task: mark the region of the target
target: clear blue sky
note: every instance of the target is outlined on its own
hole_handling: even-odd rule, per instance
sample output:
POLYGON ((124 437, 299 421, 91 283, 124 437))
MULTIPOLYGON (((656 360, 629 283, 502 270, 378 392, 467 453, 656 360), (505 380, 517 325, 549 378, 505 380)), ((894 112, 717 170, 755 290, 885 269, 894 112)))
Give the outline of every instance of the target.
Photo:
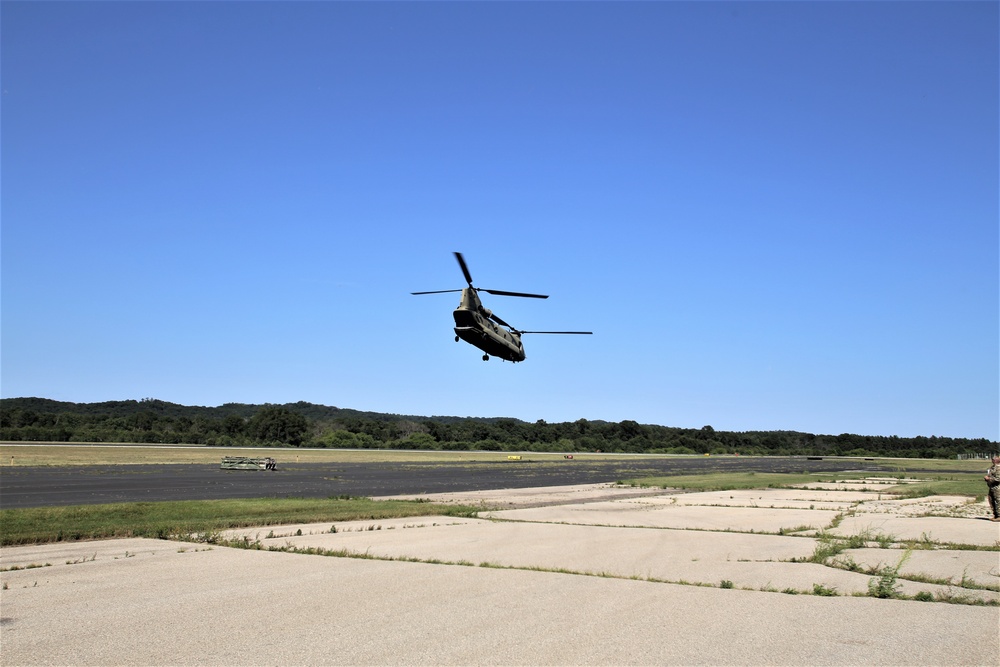
POLYGON ((998 211, 999 6, 997 2, 719 3, 372 3, 2 2, 2 397, 35 396, 75 402, 154 398, 190 405, 300 401, 399 414, 515 417, 529 421, 626 420, 681 427, 1000 439, 998 211), (483 295, 486 305, 519 329, 591 329, 595 336, 526 336, 526 363, 483 362, 479 350, 452 340, 457 294, 410 296, 410 292, 464 287, 452 251, 463 251, 478 287, 551 294, 547 302, 483 295))

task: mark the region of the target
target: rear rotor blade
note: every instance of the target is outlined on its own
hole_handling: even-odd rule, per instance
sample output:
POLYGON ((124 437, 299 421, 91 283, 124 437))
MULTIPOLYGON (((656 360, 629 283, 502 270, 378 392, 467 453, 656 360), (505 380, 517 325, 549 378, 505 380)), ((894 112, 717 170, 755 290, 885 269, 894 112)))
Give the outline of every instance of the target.
POLYGON ((458 289, 452 289, 450 290, 427 291, 417 292, 411 292, 411 295, 419 295, 432 294, 445 293, 460 292, 464 290, 458 289))
POLYGON ((520 331, 517 333, 524 334, 571 334, 592 335, 594 332, 586 331, 520 331))
POLYGON ((513 329, 513 327, 498 316, 494 314, 490 314, 490 319, 499 324, 509 329, 513 329))

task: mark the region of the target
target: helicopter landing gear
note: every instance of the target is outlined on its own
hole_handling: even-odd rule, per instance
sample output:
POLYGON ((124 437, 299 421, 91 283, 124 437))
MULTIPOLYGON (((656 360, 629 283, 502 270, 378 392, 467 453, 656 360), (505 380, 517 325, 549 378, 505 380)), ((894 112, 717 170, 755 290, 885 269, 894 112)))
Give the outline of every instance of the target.
POLYGON ((455 342, 459 342, 460 339, 459 336, 456 335, 455 338, 455 342))
POLYGON ((489 358, 488 354, 484 354, 483 357, 483 361, 488 361, 489 359, 489 358))

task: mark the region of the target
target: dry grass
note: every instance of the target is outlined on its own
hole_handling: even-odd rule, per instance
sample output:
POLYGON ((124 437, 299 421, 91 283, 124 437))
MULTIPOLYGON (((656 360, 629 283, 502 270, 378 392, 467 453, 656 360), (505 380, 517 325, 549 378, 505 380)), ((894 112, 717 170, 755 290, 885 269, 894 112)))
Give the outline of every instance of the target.
MULTIPOLYGON (((114 444, 79 443, 0 443, 0 467, 21 466, 116 465, 143 464, 201 464, 218 463, 223 456, 270 456, 276 458, 279 464, 297 462, 305 463, 444 462, 483 462, 506 461, 509 452, 455 451, 370 450, 210 447, 197 445, 114 444)), ((988 464, 977 460, 944 460, 876 458, 874 463, 900 473, 910 470, 949 472, 975 472, 984 474, 988 464)), ((656 454, 607 454, 573 453, 575 461, 641 460, 672 458, 703 458, 656 454)), ((550 462, 565 462, 564 453, 523 452, 523 461, 550 462)), ((757 478, 758 486, 763 478, 757 478)))
MULTIPOLYGON (((131 464, 196 464, 219 463, 223 456, 275 457, 279 464, 297 462, 306 463, 439 462, 479 462, 506 461, 509 452, 358 450, 322 449, 213 447, 190 445, 17 443, 1 443, 0 448, 0 466, 126 465, 131 464)), ((656 456, 578 454, 574 453, 574 460, 592 460, 635 459, 656 456)), ((523 461, 565 461, 563 453, 523 453, 523 461)))

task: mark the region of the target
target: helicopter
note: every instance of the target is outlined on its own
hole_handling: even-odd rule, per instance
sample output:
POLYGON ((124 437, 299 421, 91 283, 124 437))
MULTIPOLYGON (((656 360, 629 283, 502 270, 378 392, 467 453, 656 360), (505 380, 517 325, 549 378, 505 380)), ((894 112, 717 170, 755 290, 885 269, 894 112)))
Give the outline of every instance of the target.
POLYGON ((463 340, 483 351, 483 361, 488 361, 491 355, 514 363, 524 361, 526 356, 520 337, 525 334, 572 334, 591 335, 591 331, 525 331, 516 329, 482 305, 478 292, 485 292, 493 295, 545 299, 549 296, 544 295, 496 290, 474 287, 470 271, 461 253, 454 253, 468 285, 466 288, 434 291, 410 292, 415 295, 461 292, 461 299, 459 305, 453 312, 455 323, 455 341, 463 340))

